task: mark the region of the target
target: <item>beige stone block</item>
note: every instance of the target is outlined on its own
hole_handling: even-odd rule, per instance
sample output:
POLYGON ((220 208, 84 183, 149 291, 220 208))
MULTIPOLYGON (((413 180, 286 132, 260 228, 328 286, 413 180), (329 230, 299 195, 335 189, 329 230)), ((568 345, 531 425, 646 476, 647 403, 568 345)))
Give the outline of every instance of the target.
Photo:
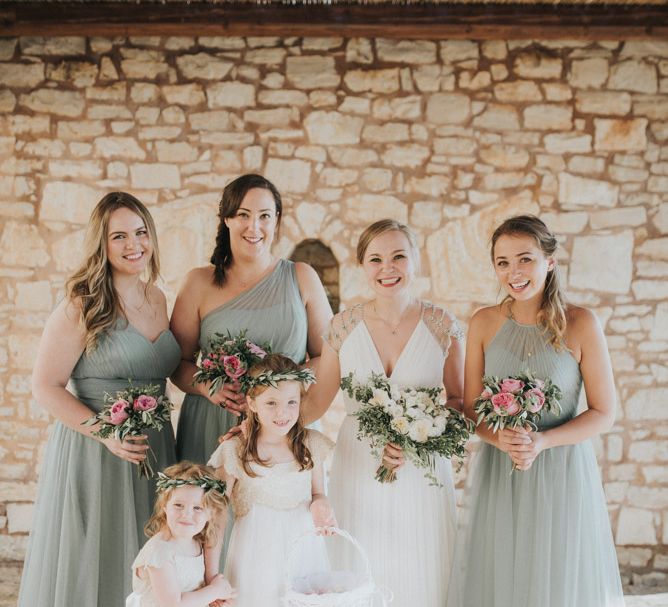
POLYGON ((176 125, 185 123, 185 113, 180 107, 176 106, 170 106, 163 109, 161 113, 161 117, 163 121, 167 124, 171 124, 176 125))
POLYGON ((204 103, 206 99, 202 86, 199 84, 185 84, 183 85, 165 85, 160 88, 160 92, 168 103, 186 106, 195 106, 204 103))
POLYGON ((477 143, 474 139, 459 137, 445 137, 443 138, 434 138, 434 149, 436 154, 451 155, 470 155, 475 153, 477 149, 477 143))
POLYGON ((513 70, 520 77, 528 79, 560 79, 562 72, 562 63, 561 59, 540 53, 539 51, 521 52, 516 58, 513 64, 513 70))
POLYGON ((374 56, 371 41, 366 38, 351 38, 346 45, 346 62, 350 63, 369 64, 373 62, 374 56))
POLYGON ((105 158, 120 158, 142 160, 146 157, 145 151, 139 146, 134 138, 128 137, 113 136, 111 137, 100 137, 96 138, 94 144, 95 156, 105 158))
POLYGON ((631 97, 629 93, 625 92, 597 91, 578 91, 576 94, 576 111, 583 113, 609 115, 625 115, 629 113, 631 109, 631 97))
POLYGON ((362 173, 361 179, 364 186, 373 192, 386 191, 391 188, 392 180, 392 173, 390 170, 381 168, 367 168, 362 173))
POLYGON ((85 90, 86 99, 101 101, 125 101, 127 93, 127 84, 124 82, 119 82, 112 85, 97 87, 90 86, 85 90))
POLYGON ((308 104, 308 97, 305 92, 294 90, 262 90, 258 96, 258 102, 263 105, 290 106, 295 106, 300 107, 308 104))
POLYGON ((495 81, 505 80, 508 76, 508 70, 504 64, 494 64, 490 66, 490 70, 492 78, 495 81))
POLYGON ((349 198, 345 200, 345 213, 346 221, 352 224, 366 226, 380 219, 389 217, 405 223, 408 217, 408 210, 406 204, 397 198, 389 195, 365 194, 360 194, 349 198))
POLYGON ((597 157, 576 155, 570 158, 568 162, 568 171, 588 175, 599 173, 602 173, 605 169, 605 159, 597 157))
POLYGON ((176 57, 177 68, 186 79, 222 80, 228 75, 234 64, 230 62, 207 53, 202 52, 192 55, 181 55, 176 57))
POLYGON ((310 55, 308 56, 296 56, 287 58, 287 64, 286 75, 288 80, 295 86, 300 89, 314 89, 335 87, 339 85, 340 81, 340 76, 336 69, 334 58, 327 56, 310 55))
POLYGON ((421 117, 421 110, 422 96, 418 95, 412 95, 408 96, 392 98, 392 99, 383 98, 374 100, 372 108, 372 115, 379 120, 414 119, 421 117))
POLYGON ((478 90, 489 87, 492 80, 490 72, 482 71, 475 73, 468 71, 464 71, 460 73, 459 80, 459 87, 463 89, 478 90))
POLYGON ((101 58, 100 69, 99 74, 100 80, 105 81, 109 81, 118 80, 119 76, 118 72, 111 58, 106 56, 101 58))
POLYGON ((644 118, 627 120, 617 119, 598 119, 594 119, 595 131, 595 141, 594 146, 597 151, 644 151, 647 147, 647 142, 646 133, 648 121, 644 118))
POLYGON ((340 112, 366 115, 370 113, 371 109, 371 100, 361 97, 346 96, 338 108, 340 112))
POLYGON ((12 59, 16 47, 17 39, 15 38, 2 38, 0 41, 0 61, 8 61, 12 59))
POLYGON ((318 146, 299 146, 295 151, 295 157, 300 158, 311 160, 315 162, 322 162, 324 163, 327 159, 327 153, 324 147, 318 146))
POLYGON ((626 207, 610 210, 593 212, 590 216, 590 225, 593 230, 601 230, 613 227, 635 227, 643 225, 647 222, 645 207, 626 207))
POLYGON ((80 161, 58 160, 54 160, 49 162, 48 172, 50 176, 60 179, 100 179, 103 175, 103 169, 101 164, 95 161, 80 161))
POLYGON ((35 112, 53 114, 61 116, 76 117, 81 115, 85 104, 83 96, 81 93, 73 91, 66 91, 43 88, 28 94, 22 94, 19 98, 19 103, 35 112))
POLYGON ((224 82, 208 85, 206 91, 208 107, 212 109, 223 108, 243 108, 255 106, 255 86, 239 82, 224 82))
POLYGON ((181 187, 181 181, 178 167, 174 164, 156 163, 135 163, 130 165, 130 170, 131 184, 133 188, 144 189, 177 189, 181 187))
POLYGON ((169 71, 169 65, 164 61, 157 58, 158 54, 153 51, 143 51, 141 54, 137 53, 136 58, 121 59, 120 66, 126 78, 131 79, 155 79, 169 71))
POLYGON ((668 57, 668 41, 662 39, 657 37, 656 39, 638 40, 628 40, 624 42, 622 49, 620 53, 620 57, 638 57, 642 58, 650 56, 668 57))
POLYGON ((416 226, 422 228, 436 229, 440 227, 442 215, 442 205, 440 202, 428 201, 419 201, 412 204, 410 215, 410 225, 416 226))
POLYGON ((636 248, 636 254, 640 256, 648 257, 652 259, 664 259, 668 260, 668 237, 658 238, 648 239, 636 248))
POLYGON ((425 66, 420 66, 412 70, 415 83, 419 91, 424 92, 435 92, 441 90, 442 72, 442 68, 438 65, 427 65, 425 66))
POLYGON ((305 50, 316 50, 325 51, 339 48, 343 43, 343 37, 304 37, 302 40, 302 48, 305 50))
POLYGON ((12 92, 7 89, 2 89, 0 92, 0 114, 4 113, 7 114, 13 111, 16 105, 16 96, 12 92))
POLYGON ((541 218, 551 230, 556 234, 580 234, 588 224, 589 214, 585 212, 556 212, 554 213, 541 213, 541 218))
POLYGON ((514 169, 526 167, 529 161, 529 154, 525 149, 510 145, 496 144, 489 147, 480 149, 480 158, 485 162, 499 168, 506 169, 514 169))
MULTIPOLYGON (((245 39, 241 37, 225 36, 202 36, 197 38, 197 42, 203 47, 226 50, 235 50, 244 49, 246 45, 245 39)), ((167 40, 173 45, 176 44, 178 47, 172 50, 178 50, 190 48, 195 44, 193 38, 171 38, 167 40)))
POLYGON ((609 176, 615 181, 622 183, 644 182, 648 179, 649 173, 647 170, 620 166, 614 165, 609 166, 609 176))
POLYGON ((42 138, 38 139, 38 140, 26 143, 21 150, 22 154, 27 157, 33 156, 37 156, 41 158, 59 158, 64 155, 66 148, 65 144, 61 141, 42 138))
POLYGON ((262 146, 251 146, 243 149, 243 166, 248 171, 260 171, 262 167, 264 154, 262 146))
POLYGON ((302 202, 296 208, 295 213, 296 217, 304 232, 313 236, 319 235, 322 229, 323 223, 327 215, 327 210, 324 204, 302 202))
POLYGON ((272 181, 281 192, 306 192, 309 186, 311 173, 311 163, 301 160, 287 160, 275 158, 268 158, 264 174, 271 181, 272 181))
POLYGON ((668 302, 661 302, 656 307, 656 311, 652 322, 651 333, 654 339, 661 340, 668 340, 668 302))
POLYGON ((46 245, 39 232, 37 226, 13 221, 6 221, 0 239, 0 262, 10 266, 43 267, 49 262, 49 256, 46 249, 46 245))
POLYGON ((647 188, 649 192, 654 192, 661 193, 668 192, 668 177, 662 176, 652 176, 648 179, 647 188))
MULTIPOLYGON (((655 387, 655 388, 637 390, 624 404, 625 410, 628 418, 633 421, 650 420, 654 422, 658 420, 668 420, 668 408, 665 406, 668 398, 668 388, 655 387)), ((657 340, 658 336, 652 336, 657 340)))
POLYGON ((261 48, 247 51, 244 56, 246 62, 257 65, 261 65, 275 67, 281 66, 288 52, 283 48, 261 48))
POLYGON ((427 100, 426 117, 428 122, 435 124, 460 124, 467 121, 471 114, 471 102, 467 95, 456 93, 437 93, 429 96, 427 100))
POLYGON ((647 510, 636 508, 622 507, 619 516, 616 537, 616 543, 619 545, 652 545, 657 544, 657 540, 656 531, 654 523, 654 514, 651 510, 647 510))
POLYGON ((630 288, 633 268, 633 248, 634 238, 631 230, 625 230, 613 235, 596 235, 575 237, 569 270, 569 283, 571 287, 608 293, 616 293, 623 294, 628 293, 630 288), (606 264, 601 264, 602 259, 606 260, 606 264))
POLYGON ((483 176, 483 183, 486 190, 495 190, 513 188, 519 187, 524 183, 525 173, 521 172, 503 172, 499 173, 493 173, 483 176))
POLYGON ((378 162, 379 158, 377 153, 372 149, 365 149, 356 147, 352 148, 344 148, 333 147, 329 149, 330 157, 334 163, 340 166, 357 166, 366 165, 378 162))
POLYGON ((41 281, 18 283, 16 285, 16 294, 14 302, 17 309, 24 311, 51 311, 53 305, 53 301, 50 283, 45 280, 41 281))
POLYGON ((356 182, 359 172, 354 169, 325 168, 319 175, 319 182, 326 187, 342 187, 356 182))
POLYGON ((663 234, 668 234, 668 202, 659 205, 658 209, 652 218, 652 222, 659 232, 663 234))
POLYGON ((265 110, 248 110, 244 112, 244 121, 250 123, 275 127, 278 126, 288 126, 292 120, 293 116, 292 108, 275 108, 277 109, 265 110))
POLYGON ((338 98, 335 92, 327 90, 312 90, 308 96, 308 103, 315 109, 327 107, 335 107, 338 102, 338 98))
POLYGON ((344 79, 345 85, 352 91, 356 93, 369 91, 370 92, 386 94, 394 93, 399 90, 399 68, 389 68, 391 69, 367 70, 353 70, 346 72, 344 79))
POLYGON ((636 567, 645 568, 649 563, 652 556, 652 550, 647 548, 631 548, 617 547, 617 552, 619 564, 624 567, 636 567))
POLYGON ((608 88, 614 90, 623 90, 640 93, 655 94, 658 90, 658 86, 657 75, 655 66, 643 61, 635 60, 627 60, 612 66, 608 83, 608 88))
POLYGON ((668 441, 662 440, 655 441, 653 440, 639 440, 632 443, 629 450, 629 460, 642 463, 649 463, 668 462, 668 441))
POLYGON ((406 145, 389 145, 386 150, 382 155, 383 162, 393 166, 408 168, 416 168, 422 165, 430 155, 429 148, 416 144, 410 144, 406 145))
POLYGON ((103 194, 100 190, 81 183, 58 181, 47 182, 44 188, 40 206, 39 221, 50 221, 59 222, 64 221, 77 224, 85 224, 89 221, 92 210, 103 194))
POLYGON ((351 145, 359 143, 362 129, 364 122, 362 118, 351 116, 337 112, 316 111, 310 113, 304 121, 304 125, 310 142, 314 144, 333 145, 351 145))
POLYGON ((21 533, 27 533, 31 530, 34 506, 32 503, 10 503, 12 502, 6 504, 6 508, 8 523, 8 531, 10 534, 21 533))
POLYGON ((450 187, 450 178, 442 175, 433 175, 424 178, 416 177, 410 177, 406 183, 405 188, 405 192, 419 194, 435 198, 441 198, 448 194, 450 187))
POLYGON ((572 128, 572 107, 567 105, 547 104, 540 104, 527 107, 524 111, 524 125, 526 129, 547 130, 559 130, 572 128))
POLYGON ((402 40, 378 38, 376 41, 376 50, 380 61, 414 64, 426 64, 435 63, 437 58, 437 45, 433 42, 422 40, 402 40))
POLYGON ((603 58, 588 58, 590 59, 576 60, 572 62, 569 77, 569 82, 573 87, 583 89, 596 89, 601 87, 608 79, 609 67, 607 59, 603 58))
POLYGON ((495 85, 494 90, 494 94, 497 99, 503 103, 528 102, 541 101, 543 97, 539 87, 535 82, 528 80, 516 80, 518 81, 506 82, 495 85))
POLYGON ((366 142, 383 143, 392 142, 409 141, 409 128, 407 124, 403 123, 393 123, 389 122, 380 126, 371 124, 364 127, 362 134, 362 140, 366 142))
POLYGON ((30 116, 13 114, 15 115, 9 116, 9 132, 13 135, 17 135, 29 133, 32 134, 48 134, 50 126, 50 120, 49 116, 30 116))
POLYGON ((56 65, 54 64, 47 64, 46 69, 46 75, 48 80, 71 83, 78 88, 90 86, 94 84, 98 76, 98 68, 97 64, 88 62, 64 61, 56 65))
POLYGON ((505 42, 501 40, 490 40, 482 43, 481 48, 483 56, 491 60, 504 60, 507 56, 508 52, 507 47, 505 42))
POLYGON ((479 48, 477 42, 466 40, 448 40, 440 42, 440 53, 442 61, 447 64, 467 60, 477 60, 479 57, 479 48))
POLYGON ((474 118, 473 125, 478 128, 485 130, 498 131, 514 131, 520 129, 519 117, 516 109, 511 105, 489 104, 484 112, 474 118))
POLYGON ((51 251, 56 270, 60 272, 72 272, 77 269, 81 263, 81 251, 83 251, 85 230, 81 229, 73 232, 69 232, 66 236, 55 241, 51 246, 51 251))
MULTIPOLYGON (((88 119, 99 120, 116 120, 131 121, 133 116, 129 109, 124 105, 119 105, 102 104, 98 105, 89 105, 87 109, 86 116, 88 119)), ((113 122, 112 124, 112 131, 113 129, 113 122)))
POLYGON ((661 96, 634 96, 633 101, 633 111, 634 115, 647 117, 652 121, 668 120, 668 98, 664 95, 661 96))
POLYGON ((179 163, 186 162, 194 162, 200 156, 197 148, 185 142, 156 141, 155 146, 156 154, 159 162, 175 162, 179 163))
POLYGON ((540 84, 545 94, 545 98, 549 101, 553 101, 557 102, 571 100, 573 95, 571 87, 568 84, 560 82, 547 82, 540 84))
POLYGON ((632 285, 633 294, 638 299, 656 300, 667 299, 668 297, 668 281, 664 280, 635 280, 632 285))
POLYGON ((83 37, 65 36, 51 37, 35 37, 25 36, 18 39, 22 53, 26 55, 41 55, 50 56, 54 55, 73 56, 82 55, 86 53, 86 39, 83 37))
POLYGON ((592 139, 590 135, 569 132, 565 133, 556 133, 546 135, 544 139, 545 149, 552 154, 577 153, 586 153, 592 151, 591 143, 592 139))
POLYGON ((559 185, 559 202, 565 205, 572 206, 600 206, 611 207, 616 206, 619 195, 619 186, 611 184, 605 181, 589 179, 572 175, 568 173, 563 172, 558 175, 559 185))
POLYGON ((45 79, 45 68, 44 64, 38 63, 24 64, 26 63, 0 63, 0 83, 9 88, 20 88, 33 89, 45 79))
POLYGON ((212 111, 188 114, 188 118, 192 129, 204 131, 227 131, 230 127, 230 113, 222 110, 215 111, 212 111))

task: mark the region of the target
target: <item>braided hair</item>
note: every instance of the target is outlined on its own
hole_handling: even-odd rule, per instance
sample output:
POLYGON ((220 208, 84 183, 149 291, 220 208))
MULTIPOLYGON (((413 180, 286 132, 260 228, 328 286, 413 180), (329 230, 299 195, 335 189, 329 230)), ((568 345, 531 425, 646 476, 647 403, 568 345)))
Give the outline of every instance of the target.
POLYGON ((252 189, 258 188, 268 190, 274 197, 277 220, 279 227, 282 211, 282 202, 280 194, 277 189, 269 180, 258 174, 245 174, 232 181, 224 188, 218 211, 219 222, 215 248, 211 257, 210 261, 214 266, 214 283, 218 286, 222 286, 225 281, 225 273, 233 261, 230 240, 230 234, 229 229, 225 223, 225 218, 234 217, 248 192, 252 189))

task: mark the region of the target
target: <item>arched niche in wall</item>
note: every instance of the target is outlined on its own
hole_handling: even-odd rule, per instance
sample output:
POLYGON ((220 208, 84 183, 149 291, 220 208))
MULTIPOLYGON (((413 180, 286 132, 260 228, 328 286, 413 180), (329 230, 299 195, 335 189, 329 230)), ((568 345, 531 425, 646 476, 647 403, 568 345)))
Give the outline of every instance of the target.
POLYGON ((290 257, 291 261, 299 261, 304 262, 310 265, 316 270, 324 286, 330 304, 334 313, 338 313, 340 302, 339 277, 339 264, 331 249, 316 239, 306 239, 296 246, 290 257))

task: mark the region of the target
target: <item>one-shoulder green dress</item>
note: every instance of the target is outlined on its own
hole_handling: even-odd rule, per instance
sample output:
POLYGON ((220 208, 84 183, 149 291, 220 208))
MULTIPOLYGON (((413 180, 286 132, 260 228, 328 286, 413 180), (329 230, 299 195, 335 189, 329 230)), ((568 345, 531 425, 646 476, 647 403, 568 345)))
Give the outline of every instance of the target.
MULTIPOLYGON (((281 258, 271 273, 252 288, 210 312, 201 321, 199 346, 203 353, 207 351, 215 334, 230 332, 233 336, 245 329, 248 339, 259 344, 268 343, 274 352, 281 353, 299 363, 305 360, 307 343, 307 317, 296 276, 295 263, 281 258)), ((219 444, 217 439, 239 420, 223 408, 213 405, 207 398, 193 394, 186 394, 180 414, 177 432, 177 451, 179 458, 205 464, 219 444)))
MULTIPOLYGON (((462 514, 468 515, 468 520, 458 539, 447 607, 623 607, 624 603, 616 554, 600 475, 591 440, 576 444, 551 448, 541 452, 527 471, 511 471, 512 462, 507 454, 486 442, 482 445, 472 472, 472 482, 462 514)), ((485 374, 504 378, 530 369, 540 379, 549 378, 562 389, 561 413, 544 415, 539 424, 539 431, 562 425, 575 417, 583 382, 578 363, 567 350, 557 351, 547 343, 541 329, 534 325, 524 325, 508 318, 485 351, 485 374)))
MULTIPOLYGON (((18 607, 122 607, 132 588, 131 565, 145 539, 143 527, 152 513, 155 491, 154 481, 139 478, 136 466, 113 455, 104 445, 73 430, 56 421, 50 434, 41 471, 33 524, 21 584, 18 607)), ((72 373, 68 389, 91 409, 91 415, 103 407, 105 393, 113 394, 128 387, 128 379, 137 387, 157 383, 164 391, 166 380, 180 362, 180 349, 172 333, 166 329, 153 343, 130 325, 120 326, 103 337, 94 352, 81 356, 72 373)), ((153 469, 161 469, 176 462, 174 433, 171 424, 159 431, 148 431, 149 442, 157 459, 153 469)))

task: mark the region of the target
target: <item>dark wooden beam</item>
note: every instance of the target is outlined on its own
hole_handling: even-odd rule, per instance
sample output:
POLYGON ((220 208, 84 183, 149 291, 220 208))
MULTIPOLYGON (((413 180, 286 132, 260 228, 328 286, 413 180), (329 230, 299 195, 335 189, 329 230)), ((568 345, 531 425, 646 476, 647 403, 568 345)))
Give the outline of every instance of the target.
POLYGON ((87 2, 0 2, 0 36, 129 35, 144 35, 319 36, 372 36, 415 39, 520 39, 535 38, 544 39, 567 38, 606 39, 668 38, 668 2, 653 5, 605 4, 436 4, 267 4, 219 2, 205 3, 87 2))

